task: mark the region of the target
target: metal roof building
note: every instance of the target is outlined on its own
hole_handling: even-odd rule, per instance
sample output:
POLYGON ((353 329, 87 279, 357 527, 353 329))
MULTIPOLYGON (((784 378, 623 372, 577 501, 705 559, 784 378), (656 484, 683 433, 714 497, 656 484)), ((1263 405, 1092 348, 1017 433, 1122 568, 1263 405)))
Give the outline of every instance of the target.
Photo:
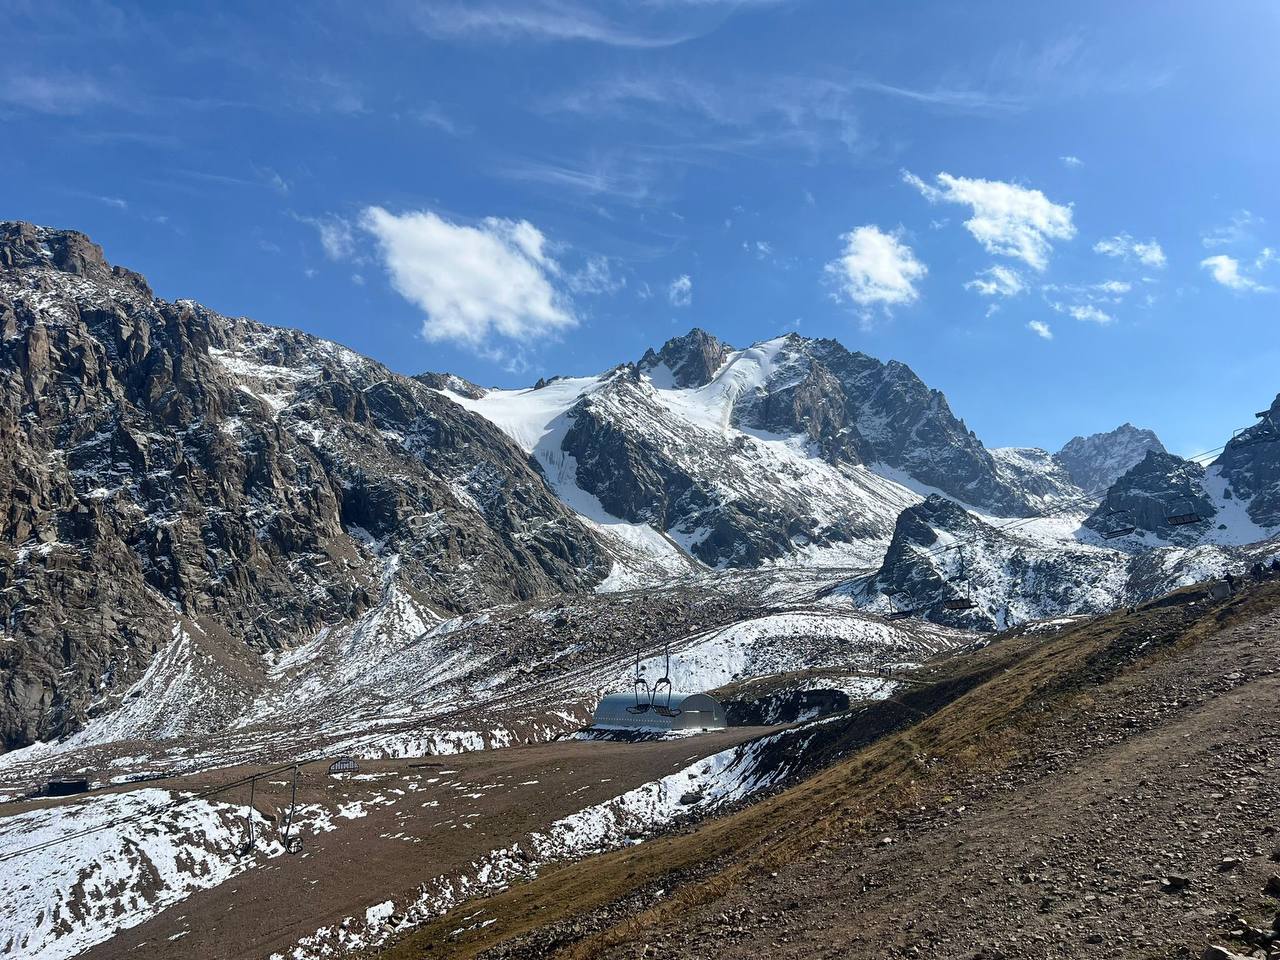
POLYGON ((659 705, 652 706, 642 697, 638 705, 633 692, 607 694, 597 707, 592 722, 592 727, 671 731, 724 729, 727 725, 724 707, 715 699, 705 694, 671 693, 669 710, 665 694, 661 696, 659 705))

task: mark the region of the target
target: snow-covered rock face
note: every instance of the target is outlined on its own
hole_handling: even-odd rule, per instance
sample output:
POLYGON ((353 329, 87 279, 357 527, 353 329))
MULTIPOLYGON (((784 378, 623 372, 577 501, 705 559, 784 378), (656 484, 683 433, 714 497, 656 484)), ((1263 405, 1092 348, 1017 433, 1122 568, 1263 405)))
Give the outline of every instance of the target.
POLYGON ((1079 525, 1079 517, 1016 525, 983 521, 946 498, 933 496, 902 514, 883 565, 873 576, 850 587, 859 603, 876 610, 911 609, 922 619, 979 629, 998 629, 1031 620, 1068 614, 1101 612, 1113 608, 1124 589, 1126 555, 1074 540, 1068 530, 1079 525), (967 610, 947 610, 945 602, 961 598, 971 599, 975 606, 967 610))
POLYGON ((1142 461, 1149 451, 1164 453, 1165 449, 1154 432, 1125 423, 1114 430, 1085 437, 1073 437, 1054 457, 1066 472, 1072 482, 1085 491, 1098 491, 1106 489, 1131 468, 1142 461))
MULTIPOLYGON (((1210 527, 1178 544, 1153 533, 1141 531, 1114 543, 1097 533, 1098 517, 1076 513, 1047 518, 1012 521, 978 517, 943 497, 933 496, 902 513, 883 564, 873 575, 856 579, 837 592, 864 609, 885 613, 906 608, 919 618, 955 626, 989 630, 1055 617, 1106 612, 1119 606, 1148 601, 1178 588, 1233 572, 1241 573, 1280 554, 1280 542, 1259 542, 1267 531, 1210 527), (973 609, 948 611, 945 601, 962 597, 973 600, 973 609)), ((1132 503, 1145 505, 1163 519, 1163 496, 1131 488, 1132 503)), ((1192 489, 1195 470, 1174 471, 1183 482, 1177 489, 1192 489)), ((1168 455, 1151 453, 1153 464, 1168 455)), ((1201 499, 1200 508, 1212 507, 1201 499)))
POLYGON ((1205 487, 1205 469, 1198 464, 1170 454, 1151 450, 1143 460, 1129 470, 1110 487, 1103 502, 1086 522, 1086 526, 1101 533, 1119 526, 1132 526, 1155 535, 1164 541, 1187 544, 1202 540, 1206 524, 1213 525, 1218 509, 1205 487), (1169 518, 1191 515, 1201 518, 1201 523, 1178 525, 1169 523, 1169 518))
POLYGON ((830 340, 810 340, 791 334, 735 351, 696 329, 639 361, 598 377, 560 378, 523 391, 441 389, 462 405, 490 419, 539 461, 562 499, 604 532, 615 534, 671 570, 682 552, 712 567, 746 567, 775 562, 833 562, 864 565, 878 561, 887 543, 898 513, 933 488, 1002 515, 1017 515, 1075 488, 1048 455, 1034 450, 994 457, 953 415, 941 393, 929 390, 904 364, 881 362, 830 340))
POLYGON ((215 651, 223 669, 253 685, 253 652, 291 647, 326 626, 354 620, 384 593, 389 557, 398 557, 394 576, 430 610, 464 611, 548 593, 591 588, 609 571, 596 537, 554 496, 522 452, 491 424, 458 408, 435 391, 339 346, 304 334, 217 315, 192 301, 158 301, 138 274, 107 264, 100 249, 80 234, 8 222, 0 225, 0 584, 0 745, 11 747, 74 730, 141 676, 155 651, 168 649, 177 629, 215 651))
MULTIPOLYGON (((1274 440, 1275 431, 1260 424, 1245 431, 1229 443, 1211 469, 1224 481, 1224 494, 1228 491, 1231 498, 1247 502, 1246 515, 1259 527, 1272 528, 1280 526, 1280 441, 1274 440)), ((1280 424, 1280 396, 1277 397, 1266 413, 1268 424, 1280 424)))

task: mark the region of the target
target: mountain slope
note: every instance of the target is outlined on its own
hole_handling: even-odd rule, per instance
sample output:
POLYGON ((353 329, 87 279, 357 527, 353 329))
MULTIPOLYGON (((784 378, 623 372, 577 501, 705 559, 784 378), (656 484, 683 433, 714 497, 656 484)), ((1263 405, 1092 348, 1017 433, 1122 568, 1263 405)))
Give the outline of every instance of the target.
POLYGON ((541 476, 500 432, 428 388, 334 344, 300 333, 222 316, 191 301, 159 301, 138 274, 110 265, 84 235, 15 223, 0 224, 0 516, 0 675, 0 742, 11 747, 74 730, 103 695, 131 684, 180 628, 208 647, 201 652, 233 673, 252 674, 250 652, 290 647, 326 625, 353 619, 378 599, 392 578, 436 616, 559 591, 589 589, 607 573, 610 562, 597 540, 547 488, 541 476))
POLYGON ((1280 680, 1270 653, 1280 630, 1280 599, 1273 585, 1228 603, 1155 606, 1050 631, 1006 635, 976 654, 920 672, 918 685, 897 699, 832 720, 807 748, 772 758, 775 768, 795 756, 826 766, 773 797, 654 840, 586 860, 453 911, 381 955, 390 960, 408 960, 448 936, 459 953, 508 958, 705 957, 712 945, 735 957, 903 956, 1010 958, 1236 956, 1205 951, 1205 942, 1231 942, 1241 955, 1263 956, 1276 910, 1275 898, 1260 896, 1275 868, 1269 812, 1277 802, 1276 756, 1280 746, 1280 680))

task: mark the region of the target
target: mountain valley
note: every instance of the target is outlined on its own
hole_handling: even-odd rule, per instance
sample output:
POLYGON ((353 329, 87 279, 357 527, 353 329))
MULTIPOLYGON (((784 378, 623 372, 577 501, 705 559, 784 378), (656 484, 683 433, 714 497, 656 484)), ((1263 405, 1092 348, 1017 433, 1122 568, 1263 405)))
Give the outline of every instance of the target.
MULTIPOLYGON (((1020 929, 999 928, 1002 956, 1040 956, 1023 939, 1062 940, 1048 917, 1076 898, 1068 872, 1084 870, 1102 893, 1157 900, 1142 877, 1183 865, 1087 867, 1082 849, 1049 866, 1048 839, 1006 844, 990 870, 960 847, 1024 817, 1008 793, 1021 790, 1052 811, 1043 835, 1077 831, 1064 770, 1105 762, 1108 805, 1164 782, 1208 794, 1172 763, 1205 764, 1205 750, 1176 737, 1228 738, 1215 695, 1265 718, 1272 673, 1259 646, 1275 630, 1276 589, 1264 581, 1280 558, 1280 400, 1208 456, 1188 461, 1133 424, 1071 440, 1060 449, 990 448, 907 365, 791 334, 737 348, 698 328, 597 375, 549 377, 526 389, 487 388, 442 371, 405 376, 328 340, 156 296, 142 275, 113 264, 84 234, 13 221, 0 225, 0 855, 23 883, 0 919, 0 945, 16 957, 167 956, 180 939, 194 956, 436 956, 637 956, 631 923, 673 956, 700 956, 700 938, 735 944, 729 955, 819 955, 839 947, 810 933, 837 923, 802 887, 848 888, 873 921, 863 939, 950 957, 996 927, 902 928, 888 907, 901 891, 928 897, 929 844, 955 849, 949 875, 980 876, 984 917, 1007 884, 1020 929), (744 723, 696 737, 591 740, 591 713, 604 695, 668 674, 679 690, 717 694, 744 723), (1124 775, 1125 745, 1148 734, 1174 753, 1124 775), (51 797, 49 782, 81 780, 83 795, 51 797), (363 771, 329 775, 335 758, 355 759, 363 771), (557 901, 557 882, 581 894, 571 910, 557 901), (796 901, 783 918, 748 905, 796 901), (363 885, 364 854, 387 870, 363 885), (689 921, 674 932, 662 925, 686 908, 689 921), (228 934, 224 914, 254 918, 228 934), (1126 714, 1126 696, 1156 705, 1126 714)), ((1258 840, 1243 816, 1227 815, 1217 844, 1194 843, 1197 918, 1161 926, 1133 919, 1126 936, 1166 946, 1205 935, 1212 911, 1240 901, 1207 879, 1210 855, 1242 859, 1258 840)), ((1274 738, 1256 731, 1218 758, 1250 811, 1265 802, 1274 738)), ((1086 938, 1104 925, 1096 901, 1080 901, 1071 919, 1086 938)), ((1210 814, 1162 789, 1162 809, 1191 823, 1210 814)))

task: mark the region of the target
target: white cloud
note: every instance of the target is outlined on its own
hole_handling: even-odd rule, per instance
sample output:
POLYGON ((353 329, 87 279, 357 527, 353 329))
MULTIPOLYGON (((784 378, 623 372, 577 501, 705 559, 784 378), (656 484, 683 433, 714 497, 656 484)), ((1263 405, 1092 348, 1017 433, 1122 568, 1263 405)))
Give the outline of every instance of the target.
POLYGON ((1167 262, 1166 257, 1159 243, 1154 238, 1148 241, 1138 241, 1125 232, 1113 237, 1100 240, 1093 247, 1094 252, 1111 257, 1127 260, 1134 260, 1148 267, 1163 268, 1167 262))
POLYGON ((841 257, 825 265, 825 272, 838 283, 838 294, 864 308, 879 306, 885 308, 913 303, 920 296, 915 284, 927 275, 927 267, 916 258, 913 251, 894 234, 884 232, 874 225, 863 225, 840 237, 845 245, 841 257))
POLYGON ((1095 285, 1095 289, 1104 293, 1118 297, 1130 292, 1132 288, 1131 284, 1125 281, 1109 280, 1095 285))
POLYGON ((1075 168, 1083 166, 1084 162, 1079 157, 1072 155, 1064 155, 1059 158, 1062 163, 1068 167, 1075 168))
POLYGON ((974 290, 982 296, 993 296, 1012 297, 1026 290, 1022 278, 1014 269, 1001 265, 994 265, 986 270, 970 281, 964 284, 964 288, 974 290))
POLYGON ((692 280, 687 274, 678 277, 672 281, 668 288, 668 297, 672 305, 681 307, 690 305, 692 296, 692 280))
POLYGON ((1027 323, 1027 328, 1043 339, 1049 340, 1053 339, 1053 334, 1051 328, 1047 323, 1037 320, 1032 320, 1027 323))
POLYGON ((1264 247, 1255 260, 1255 270, 1261 270, 1267 267, 1272 263, 1280 262, 1280 257, 1272 247, 1264 247))
POLYGON ((1225 254, 1219 254, 1208 257, 1201 261, 1201 267, 1210 271, 1216 282, 1235 291, 1270 292, 1271 288, 1265 286, 1240 272, 1240 264, 1238 260, 1225 254))
POLYGON ((494 335, 522 342, 548 337, 577 324, 569 299, 557 288, 560 266, 547 254, 545 237, 532 223, 489 217, 474 226, 453 223, 428 210, 397 215, 375 206, 365 209, 360 225, 377 238, 386 270, 396 291, 425 312, 422 335, 430 341, 450 340, 479 350, 494 335))
POLYGON ((1079 321, 1092 322, 1101 325, 1106 325, 1114 322, 1115 318, 1098 307, 1092 304, 1070 304, 1051 301, 1050 306, 1056 311, 1070 316, 1079 321))
POLYGON ((1039 272, 1046 268, 1053 240, 1070 240, 1076 234, 1071 206, 1053 203, 1040 191, 1000 181, 954 177, 944 171, 936 176, 937 186, 928 184, 913 174, 903 171, 904 181, 919 190, 931 203, 950 202, 969 206, 973 215, 964 225, 988 252, 1021 260, 1039 272))

